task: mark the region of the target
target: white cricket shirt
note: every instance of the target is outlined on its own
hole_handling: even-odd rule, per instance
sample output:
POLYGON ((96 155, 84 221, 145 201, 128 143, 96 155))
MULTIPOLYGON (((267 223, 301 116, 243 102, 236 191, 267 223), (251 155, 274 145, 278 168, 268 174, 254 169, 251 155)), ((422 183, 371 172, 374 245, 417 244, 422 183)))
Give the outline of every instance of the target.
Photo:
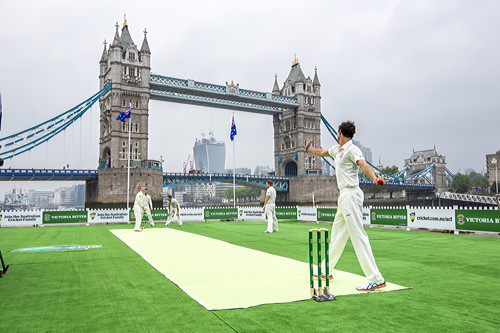
POLYGON ((266 191, 266 196, 269 196, 269 200, 268 200, 267 204, 275 204, 276 196, 276 190, 271 185, 266 191))
POLYGON ((172 198, 171 201, 167 202, 167 207, 169 207, 173 209, 176 209, 178 204, 178 201, 174 198, 172 198))
POLYGON ((352 143, 351 139, 342 146, 337 145, 330 148, 328 152, 334 159, 335 171, 339 190, 346 188, 353 188, 359 186, 358 166, 356 162, 359 160, 365 160, 365 159, 360 149, 352 143))

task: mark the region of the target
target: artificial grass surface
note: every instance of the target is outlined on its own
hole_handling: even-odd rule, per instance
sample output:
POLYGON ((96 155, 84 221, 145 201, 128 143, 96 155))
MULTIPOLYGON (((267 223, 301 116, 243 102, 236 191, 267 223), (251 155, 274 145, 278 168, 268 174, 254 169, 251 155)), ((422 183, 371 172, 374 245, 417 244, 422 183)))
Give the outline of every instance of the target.
MULTIPOLYGON (((309 301, 283 304, 265 305, 247 309, 218 311, 207 311, 152 267, 111 233, 109 229, 132 228, 131 224, 107 226, 85 226, 0 229, 0 246, 10 267, 7 275, 0 279, 0 330, 11 332, 282 332, 326 332, 335 330, 373 332, 497 332, 500 328, 500 293, 497 287, 500 283, 500 239, 482 237, 397 230, 369 229, 368 233, 378 265, 387 280, 415 288, 397 292, 339 297, 337 301, 324 303, 309 301), (103 248, 69 252, 11 253, 6 251, 27 247, 70 244, 87 245, 102 245, 103 248)), ((307 262, 307 231, 313 225, 299 222, 280 222, 280 233, 267 235, 261 233, 265 228, 264 222, 208 222, 210 223, 185 223, 181 230, 203 235, 246 247, 307 262)), ((349 243, 336 269, 363 275, 349 243)), ((196 272, 194 267, 193 274, 210 274, 210 272, 196 272)))

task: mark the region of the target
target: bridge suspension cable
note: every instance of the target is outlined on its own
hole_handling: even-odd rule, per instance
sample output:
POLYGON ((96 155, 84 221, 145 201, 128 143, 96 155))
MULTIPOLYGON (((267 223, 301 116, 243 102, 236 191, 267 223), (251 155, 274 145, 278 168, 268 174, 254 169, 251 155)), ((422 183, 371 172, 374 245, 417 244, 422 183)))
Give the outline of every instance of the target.
MULTIPOLYGON (((422 178, 424 178, 428 181, 427 175, 435 168, 434 164, 421 171, 407 177, 403 176, 408 169, 407 167, 393 174, 389 174, 385 172, 370 162, 366 161, 370 166, 384 176, 386 181, 399 183, 402 182, 413 182, 422 178)), ((337 137, 338 133, 333 126, 329 123, 325 117, 321 113, 320 117, 329 132, 336 141, 338 141, 337 137)), ((327 159, 323 157, 324 161, 333 168, 335 168, 327 159)), ((370 182, 372 181, 362 175, 361 176, 362 179, 370 182)), ((446 172, 453 178, 453 174, 446 168, 446 172)))
POLYGON ((109 83, 101 90, 80 104, 65 112, 40 124, 15 134, 0 139, 0 145, 3 146, 5 151, 0 152, 0 157, 4 159, 9 159, 13 157, 24 153, 48 141, 71 125, 77 120, 102 96, 111 88, 111 83, 109 83))

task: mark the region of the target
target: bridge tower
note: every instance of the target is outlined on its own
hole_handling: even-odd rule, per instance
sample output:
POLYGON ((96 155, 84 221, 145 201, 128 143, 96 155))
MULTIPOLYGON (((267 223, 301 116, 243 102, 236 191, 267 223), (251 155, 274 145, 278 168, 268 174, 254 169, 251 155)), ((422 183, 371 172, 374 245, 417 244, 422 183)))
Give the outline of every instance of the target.
POLYGON ((148 160, 148 127, 150 88, 149 80, 150 76, 150 59, 151 55, 145 31, 141 49, 133 42, 125 17, 121 33, 117 22, 114 38, 108 49, 106 44, 99 62, 100 68, 99 80, 101 89, 107 84, 111 82, 113 87, 99 100, 100 108, 99 172, 97 184, 87 188, 87 202, 96 203, 126 203, 127 165, 129 153, 131 165, 130 198, 131 203, 140 185, 147 185, 153 200, 162 200, 162 173, 160 163, 156 161, 148 160), (130 106, 132 110, 132 117, 124 122, 116 120, 117 116, 130 106), (129 122, 131 127, 131 142, 129 147, 128 140, 129 122))
MULTIPOLYGON (((434 149, 419 151, 413 151, 413 153, 409 159, 405 159, 405 164, 408 168, 405 176, 410 176, 429 167, 434 164, 435 166, 428 177, 432 183, 436 186, 436 192, 441 193, 449 190, 449 184, 445 169, 446 169, 446 161, 445 156, 439 154, 434 146, 434 149)), ((426 180, 422 178, 416 181, 423 184, 426 183, 426 180)))
POLYGON ((289 74, 280 90, 276 76, 272 93, 287 96, 296 96, 299 106, 296 110, 284 110, 282 114, 273 116, 275 155, 275 174, 280 177, 285 176, 301 176, 309 174, 322 174, 322 167, 320 157, 309 154, 305 151, 305 143, 308 138, 313 138, 313 146, 320 147, 321 145, 320 138, 321 104, 320 84, 316 68, 313 81, 310 77, 306 78, 300 66, 299 60, 295 57, 289 74))

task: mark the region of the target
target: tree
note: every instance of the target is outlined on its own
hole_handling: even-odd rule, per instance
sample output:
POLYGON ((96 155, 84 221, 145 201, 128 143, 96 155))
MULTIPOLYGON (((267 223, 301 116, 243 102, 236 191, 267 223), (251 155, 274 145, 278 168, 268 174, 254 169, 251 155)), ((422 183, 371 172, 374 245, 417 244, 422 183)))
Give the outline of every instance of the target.
POLYGON ((469 177, 466 175, 459 173, 455 174, 455 175, 451 185, 451 188, 457 193, 466 193, 470 190, 471 186, 471 182, 469 177))
POLYGON ((398 172, 399 171, 398 167, 393 165, 392 167, 386 167, 382 169, 383 172, 387 174, 392 175, 398 172))

